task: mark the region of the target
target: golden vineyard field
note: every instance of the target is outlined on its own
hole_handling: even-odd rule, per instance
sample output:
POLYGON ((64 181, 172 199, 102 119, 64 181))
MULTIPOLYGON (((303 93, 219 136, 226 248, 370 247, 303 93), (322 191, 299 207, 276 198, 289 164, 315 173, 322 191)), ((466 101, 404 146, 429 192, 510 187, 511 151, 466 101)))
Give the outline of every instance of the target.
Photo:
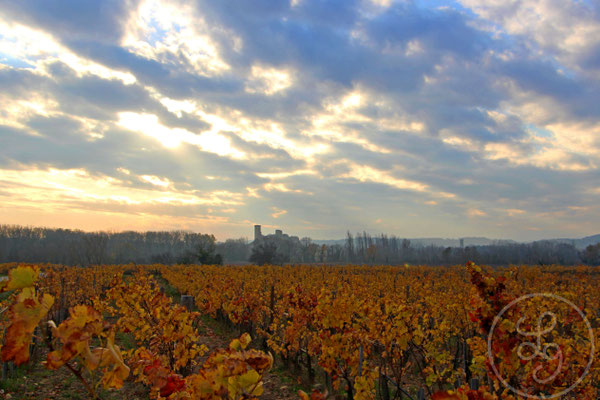
POLYGON ((600 395, 600 370, 594 355, 600 315, 599 271, 592 267, 516 267, 495 269, 472 265, 451 267, 379 266, 239 266, 103 266, 84 268, 55 266, 11 265, 0 266, 0 272, 9 276, 1 284, 2 362, 28 363, 33 346, 47 347, 43 365, 50 370, 66 368, 84 385, 91 398, 102 398, 103 388, 120 389, 125 381, 138 381, 149 389, 149 398, 190 399, 251 399, 263 396, 263 378, 276 359, 319 390, 297 393, 302 399, 504 399, 549 398, 597 399, 600 395), (226 348, 209 352, 198 332, 202 313, 243 334, 226 348), (195 311, 188 310, 164 294, 165 288, 194 297, 195 311), (118 340, 126 334, 135 342, 126 350, 118 340))

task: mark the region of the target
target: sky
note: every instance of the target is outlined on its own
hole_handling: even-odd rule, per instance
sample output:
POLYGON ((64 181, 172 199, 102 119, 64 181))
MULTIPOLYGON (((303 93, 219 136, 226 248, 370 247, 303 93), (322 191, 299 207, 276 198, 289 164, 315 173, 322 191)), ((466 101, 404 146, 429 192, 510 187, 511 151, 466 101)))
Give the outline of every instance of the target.
POLYGON ((145 0, 68 1, 64 0, 0 0, 0 223, 112 231, 180 229, 213 234, 219 239, 253 236, 253 224, 262 224, 264 234, 279 228, 291 234, 319 239, 341 239, 347 230, 394 234, 401 237, 447 237, 480 236, 529 240, 556 237, 580 237, 600 233, 600 0, 251 0, 145 0))

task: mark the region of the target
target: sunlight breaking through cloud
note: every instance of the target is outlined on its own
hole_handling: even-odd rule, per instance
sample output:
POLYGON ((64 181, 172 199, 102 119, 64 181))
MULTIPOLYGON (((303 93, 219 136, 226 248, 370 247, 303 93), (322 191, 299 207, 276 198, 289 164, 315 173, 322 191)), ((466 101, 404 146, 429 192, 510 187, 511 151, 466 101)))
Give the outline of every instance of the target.
POLYGON ((346 230, 386 230, 397 235, 426 236, 470 235, 530 238, 595 234, 600 220, 598 177, 600 149, 600 57, 600 23, 593 2, 540 0, 532 3, 472 0, 424 2, 370 1, 316 3, 308 0, 230 4, 216 1, 144 0, 140 2, 69 2, 58 0, 51 7, 32 2, 5 2, 0 11, 0 217, 10 220, 38 218, 55 226, 62 217, 73 226, 87 214, 93 227, 150 226, 148 221, 164 226, 202 230, 210 227, 228 237, 248 235, 251 223, 285 221, 286 230, 328 239, 342 236, 346 230))
POLYGON ((160 123, 157 116, 150 114, 143 114, 127 112, 119 113, 119 124, 125 128, 154 138, 160 142, 165 147, 172 149, 176 148, 183 143, 188 143, 197 146, 203 150, 220 155, 229 155, 235 158, 244 158, 245 154, 237 150, 232 147, 230 141, 225 137, 214 132, 203 132, 199 134, 195 134, 187 130, 180 128, 168 128, 160 123))

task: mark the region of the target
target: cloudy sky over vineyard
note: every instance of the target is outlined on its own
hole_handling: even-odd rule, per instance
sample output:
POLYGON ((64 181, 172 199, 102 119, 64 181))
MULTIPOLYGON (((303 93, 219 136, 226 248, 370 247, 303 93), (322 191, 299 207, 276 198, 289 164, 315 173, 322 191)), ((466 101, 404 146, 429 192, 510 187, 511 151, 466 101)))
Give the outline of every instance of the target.
POLYGON ((120 1, 0 0, 0 221, 10 223, 90 229, 185 229, 213 233, 219 238, 251 236, 254 223, 316 238, 340 238, 347 229, 392 233, 408 237, 478 235, 501 238, 532 239, 561 236, 580 237, 600 231, 600 1, 530 0, 388 1, 384 0, 120 1))

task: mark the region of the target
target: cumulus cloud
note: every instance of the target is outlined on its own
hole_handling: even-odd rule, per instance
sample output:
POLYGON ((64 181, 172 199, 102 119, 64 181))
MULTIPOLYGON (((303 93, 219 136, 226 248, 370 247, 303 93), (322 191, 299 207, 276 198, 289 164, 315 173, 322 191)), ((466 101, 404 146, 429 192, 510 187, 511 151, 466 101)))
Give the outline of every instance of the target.
POLYGON ((597 104, 600 93, 600 13, 594 2, 545 0, 408 2, 371 0, 283 1, 260 0, 251 2, 158 0, 85 2, 0 0, 0 217, 7 222, 61 224, 90 229, 164 227, 216 232, 222 238, 251 234, 251 223, 284 226, 286 231, 321 238, 341 237, 346 229, 386 231, 404 236, 447 236, 480 235, 523 238, 593 235, 600 219, 598 201, 600 113, 597 104))

